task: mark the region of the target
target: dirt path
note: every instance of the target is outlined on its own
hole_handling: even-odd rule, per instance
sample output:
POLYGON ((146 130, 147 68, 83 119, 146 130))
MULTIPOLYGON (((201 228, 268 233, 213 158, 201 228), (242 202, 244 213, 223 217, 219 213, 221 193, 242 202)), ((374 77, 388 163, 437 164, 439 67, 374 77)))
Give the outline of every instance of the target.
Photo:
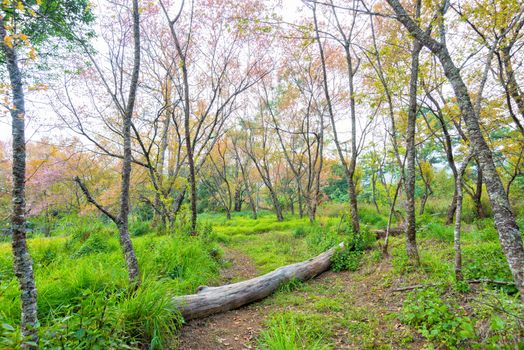
MULTIPOLYGON (((259 335, 266 317, 276 310, 287 311, 295 311, 308 314, 317 314, 335 324, 331 337, 335 349, 387 348, 398 349, 421 349, 424 345, 423 339, 410 333, 398 320, 385 317, 389 314, 398 312, 402 306, 404 295, 400 293, 391 293, 392 286, 407 282, 388 278, 391 267, 390 259, 383 259, 380 263, 368 265, 355 272, 327 272, 307 283, 307 287, 302 290, 293 291, 293 298, 303 299, 304 303, 295 304, 276 300, 256 303, 240 309, 189 322, 182 330, 179 349, 184 350, 226 350, 256 349, 256 337, 259 335), (319 311, 316 302, 321 299, 343 300, 342 309, 319 311)), ((252 260, 240 251, 226 248, 226 254, 232 265, 223 271, 223 283, 229 283, 258 276, 257 270, 252 260)))
MULTIPOLYGON (((253 304, 243 308, 211 316, 204 319, 191 321, 183 327, 179 340, 179 350, 201 350, 224 349, 231 350, 252 349, 254 340, 262 327, 264 311, 264 307, 257 304, 253 304)), ((251 259, 240 251, 229 248, 225 248, 225 256, 230 262, 230 266, 222 271, 222 284, 230 283, 255 277, 258 275, 257 269, 251 259)))

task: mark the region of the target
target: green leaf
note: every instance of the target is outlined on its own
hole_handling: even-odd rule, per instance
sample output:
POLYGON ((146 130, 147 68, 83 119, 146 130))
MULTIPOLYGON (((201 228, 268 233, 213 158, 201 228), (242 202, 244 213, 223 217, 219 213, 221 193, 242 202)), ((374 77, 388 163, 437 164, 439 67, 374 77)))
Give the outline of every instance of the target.
POLYGON ((14 331, 15 329, 14 327, 9 324, 5 323, 3 323, 2 325, 2 329, 3 328, 8 331, 14 331))

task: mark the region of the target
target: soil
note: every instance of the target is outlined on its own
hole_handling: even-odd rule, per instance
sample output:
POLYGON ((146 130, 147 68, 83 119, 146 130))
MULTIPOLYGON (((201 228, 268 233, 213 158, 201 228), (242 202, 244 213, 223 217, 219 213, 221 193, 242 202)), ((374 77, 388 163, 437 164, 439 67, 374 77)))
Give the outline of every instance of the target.
MULTIPOLYGON (((362 322, 372 324, 371 317, 378 321, 378 329, 390 329, 389 335, 376 333, 373 347, 380 347, 387 343, 394 349, 418 349, 423 348, 424 342, 422 338, 412 335, 411 341, 407 344, 398 341, 410 333, 401 323, 394 320, 386 320, 383 316, 401 309, 405 294, 391 291, 399 284, 403 284, 409 281, 402 281, 386 282, 386 276, 392 267, 389 259, 383 259, 380 263, 355 272, 333 272, 329 271, 308 282, 314 284, 316 291, 329 290, 329 286, 338 285, 343 286, 343 290, 334 293, 342 293, 350 298, 351 304, 368 311, 370 319, 362 322)), ((268 314, 279 309, 294 309, 294 306, 272 305, 272 303, 258 302, 239 309, 216 315, 203 319, 191 321, 183 327, 179 340, 179 350, 232 350, 255 349, 257 337, 263 327, 264 321, 268 314)), ((225 283, 251 278, 257 276, 257 270, 252 260, 241 251, 225 248, 226 257, 231 261, 230 267, 223 270, 222 275, 225 283)), ((335 349, 356 349, 361 348, 361 338, 357 335, 348 334, 347 328, 336 329, 334 336, 335 349)), ((307 292, 295 291, 296 294, 312 294, 311 290, 307 292)), ((330 293, 323 295, 330 297, 330 293)))
MULTIPOLYGON (((203 319, 191 321, 183 327, 179 340, 179 350, 209 350, 213 349, 222 350, 231 350, 254 349, 253 343, 261 329, 264 318, 264 307, 254 304, 243 308, 211 316, 203 319)), ((229 266, 222 271, 222 284, 232 283, 238 281, 252 278, 257 276, 258 272, 251 258, 239 251, 229 248, 224 248, 226 257, 229 261, 229 266)))

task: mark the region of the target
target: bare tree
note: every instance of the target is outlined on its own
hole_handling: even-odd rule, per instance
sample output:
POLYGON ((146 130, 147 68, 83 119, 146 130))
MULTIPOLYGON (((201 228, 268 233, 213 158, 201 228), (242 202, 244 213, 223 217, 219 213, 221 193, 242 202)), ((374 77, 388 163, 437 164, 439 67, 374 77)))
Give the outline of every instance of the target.
POLYGON ((131 138, 132 117, 133 117, 140 67, 140 22, 138 0, 133 0, 132 16, 133 38, 133 57, 132 70, 127 99, 124 101, 122 92, 113 91, 103 74, 100 68, 92 56, 89 54, 108 92, 122 119, 122 127, 121 134, 123 141, 122 174, 119 215, 114 215, 98 203, 78 176, 75 179, 88 201, 97 207, 100 211, 111 219, 117 226, 119 230, 120 244, 123 250, 128 272, 129 281, 133 288, 139 288, 141 281, 138 263, 129 233, 128 220, 130 208, 130 200, 129 195, 132 157, 131 138), (119 100, 118 96, 122 96, 119 100))

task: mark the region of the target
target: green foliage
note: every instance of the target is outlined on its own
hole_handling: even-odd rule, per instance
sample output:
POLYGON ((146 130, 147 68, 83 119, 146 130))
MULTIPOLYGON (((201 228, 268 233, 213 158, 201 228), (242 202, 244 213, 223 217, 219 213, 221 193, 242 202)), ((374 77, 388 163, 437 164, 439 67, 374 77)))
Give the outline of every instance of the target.
MULTIPOLYGON (((466 279, 482 279, 484 278, 503 281, 512 281, 512 276, 507 261, 501 249, 500 244, 496 241, 489 242, 479 242, 474 245, 469 245, 463 248, 463 274, 466 279)), ((514 286, 500 286, 510 293, 516 293, 517 291, 514 286)))
POLYGON ((113 245, 111 245, 109 240, 107 236, 104 236, 100 234, 92 234, 80 247, 73 255, 73 258, 75 258, 91 254, 98 253, 108 252, 117 248, 113 245))
POLYGON ((427 219, 423 221, 429 221, 421 224, 418 228, 418 232, 421 237, 427 238, 434 239, 447 242, 452 242, 454 235, 453 226, 451 225, 447 226, 439 222, 431 221, 427 219))
POLYGON ((521 349, 523 345, 522 340, 523 339, 524 321, 522 317, 524 314, 524 305, 519 301, 517 297, 510 297, 505 293, 500 291, 486 290, 475 297, 471 304, 474 312, 478 319, 477 326, 483 330, 480 334, 480 338, 475 345, 476 348, 489 349, 521 349))
POLYGON ((413 292, 409 294, 404 303, 401 315, 402 322, 417 329, 421 335, 436 345, 442 345, 452 349, 456 349, 462 346, 468 341, 475 339, 477 336, 475 332, 473 320, 465 315, 464 311, 456 305, 446 303, 436 289, 432 288, 428 288, 419 292, 413 292))
POLYGON ((337 272, 345 270, 356 271, 359 267, 363 252, 370 247, 371 247, 375 239, 367 227, 363 225, 361 227, 361 232, 358 234, 354 233, 346 219, 342 221, 342 225, 339 226, 343 231, 344 248, 338 248, 331 260, 332 264, 332 270, 337 272))
MULTIPOLYGON (((180 316, 171 303, 173 295, 193 293, 199 285, 212 283, 218 276, 220 253, 210 229, 206 235, 194 237, 183 235, 158 236, 151 233, 132 238, 143 276, 143 284, 135 293, 127 292, 128 278, 115 230, 98 220, 87 220, 71 217, 61 221, 62 230, 71 232, 68 237, 39 237, 28 240, 29 248, 35 263, 35 276, 38 289, 38 305, 41 330, 42 347, 48 349, 110 349, 141 348, 145 345, 152 349, 164 349, 180 326, 180 316)), ((0 248, 0 305, 0 324, 5 323, 13 331, 3 328, 0 343, 0 347, 16 348, 20 343, 18 326, 20 314, 20 308, 18 284, 12 272, 12 257, 9 243, 1 243, 0 248)))
POLYGON ((312 251, 319 253, 331 248, 337 245, 344 240, 335 232, 328 227, 324 227, 319 225, 312 225, 309 229, 306 240, 312 251))
POLYGON ((296 238, 301 238, 305 236, 307 232, 305 227, 301 226, 297 226, 293 231, 293 236, 296 238))
POLYGON ((120 302, 117 306, 115 311, 115 319, 118 320, 118 329, 124 334, 125 338, 139 344, 149 344, 149 349, 163 349, 173 339, 183 320, 179 312, 176 308, 172 301, 173 293, 169 284, 156 281, 142 286, 135 292, 120 302))
POLYGON ((332 264, 331 269, 336 272, 342 271, 344 270, 355 271, 359 268, 362 252, 360 251, 351 251, 344 249, 338 249, 334 255, 331 260, 332 264))
POLYGON ((293 278, 288 281, 280 285, 279 290, 279 291, 284 292, 291 292, 298 289, 303 286, 304 283, 298 279, 297 278, 293 278))
POLYGON ((261 332, 258 343, 261 349, 278 350, 310 349, 314 350, 327 349, 332 349, 331 344, 325 340, 329 335, 331 331, 331 327, 326 319, 319 315, 315 315, 290 312, 286 312, 272 315, 266 323, 266 328, 261 332))

